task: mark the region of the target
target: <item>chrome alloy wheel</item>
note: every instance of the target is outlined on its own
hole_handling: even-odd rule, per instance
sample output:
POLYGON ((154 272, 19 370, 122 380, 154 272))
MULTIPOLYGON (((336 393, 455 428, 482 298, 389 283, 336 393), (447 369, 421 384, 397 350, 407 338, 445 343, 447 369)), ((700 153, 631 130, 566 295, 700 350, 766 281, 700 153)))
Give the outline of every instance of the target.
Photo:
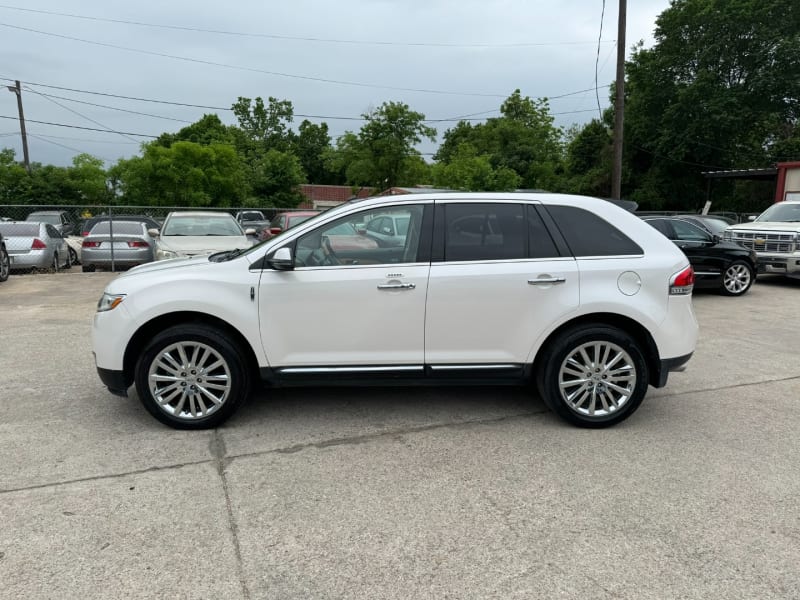
POLYGON ((750 269, 745 265, 741 263, 737 263, 732 265, 725 271, 724 275, 723 284, 726 290, 731 294, 737 295, 742 293, 749 287, 751 280, 751 276, 750 269))
POLYGON ((229 397, 231 390, 231 374, 229 366, 220 353, 210 346, 199 342, 186 341, 172 344, 164 348, 151 363, 148 374, 148 381, 152 395, 161 410, 174 417, 186 420, 191 420, 205 418, 217 411, 229 397))
POLYGON ((618 345, 607 341, 597 341, 583 344, 574 349, 561 364, 558 376, 559 389, 562 397, 571 410, 584 416, 595 417, 605 417, 620 410, 630 399, 635 389, 637 380, 636 368, 630 355, 618 345))

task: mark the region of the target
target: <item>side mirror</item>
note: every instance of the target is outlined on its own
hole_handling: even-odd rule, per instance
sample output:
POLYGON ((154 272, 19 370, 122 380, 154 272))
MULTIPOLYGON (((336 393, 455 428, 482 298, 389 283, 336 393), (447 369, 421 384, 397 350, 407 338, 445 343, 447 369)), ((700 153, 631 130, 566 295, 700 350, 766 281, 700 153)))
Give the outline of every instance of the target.
POLYGON ((256 229, 252 228, 249 228, 245 230, 245 235, 249 236, 253 236, 257 234, 256 229))
POLYGON ((748 221, 751 222, 755 221, 757 217, 753 215, 749 215, 751 216, 748 216, 748 221))
POLYGON ((275 235, 277 235, 281 233, 282 231, 283 230, 279 227, 270 227, 269 230, 270 234, 275 235))
POLYGON ((273 268, 277 270, 293 270, 294 264, 291 248, 287 247, 282 247, 275 252, 272 257, 268 259, 268 264, 273 268))
POLYGON ((148 233, 151 237, 156 238, 160 237, 159 236, 159 230, 154 228, 150 228, 149 230, 148 228, 148 233))
POLYGON ((720 243, 722 239, 720 235, 718 234, 713 234, 712 237, 714 243, 720 243))

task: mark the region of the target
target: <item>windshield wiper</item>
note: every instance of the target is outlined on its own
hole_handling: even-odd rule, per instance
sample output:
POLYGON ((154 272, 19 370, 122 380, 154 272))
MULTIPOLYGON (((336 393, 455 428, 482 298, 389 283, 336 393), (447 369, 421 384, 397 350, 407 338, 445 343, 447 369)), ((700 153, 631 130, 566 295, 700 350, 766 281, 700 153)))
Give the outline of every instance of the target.
POLYGON ((213 254, 209 256, 209 260, 213 262, 221 262, 230 260, 242 254, 245 251, 242 249, 235 249, 233 250, 225 251, 213 254))

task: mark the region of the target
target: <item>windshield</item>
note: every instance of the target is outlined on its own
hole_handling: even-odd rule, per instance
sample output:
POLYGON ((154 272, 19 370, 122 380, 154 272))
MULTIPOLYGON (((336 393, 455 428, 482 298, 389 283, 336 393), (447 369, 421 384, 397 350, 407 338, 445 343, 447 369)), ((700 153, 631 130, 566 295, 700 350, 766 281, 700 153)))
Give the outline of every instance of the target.
POLYGON ((762 222, 800 222, 800 203, 785 203, 781 202, 773 205, 761 214, 756 220, 762 222))
POLYGON ((293 227, 310 219, 313 215, 300 215, 298 216, 292 216, 288 218, 288 228, 293 227))
POLYGON ((241 221, 255 221, 264 220, 264 216, 259 212, 254 212, 243 212, 241 215, 241 221))
POLYGON ((161 234, 163 236, 244 236, 244 231, 231 215, 173 215, 167 221, 161 234))
POLYGON ((27 217, 26 221, 35 222, 42 222, 54 225, 61 225, 61 220, 60 215, 56 214, 39 214, 33 213, 27 217))

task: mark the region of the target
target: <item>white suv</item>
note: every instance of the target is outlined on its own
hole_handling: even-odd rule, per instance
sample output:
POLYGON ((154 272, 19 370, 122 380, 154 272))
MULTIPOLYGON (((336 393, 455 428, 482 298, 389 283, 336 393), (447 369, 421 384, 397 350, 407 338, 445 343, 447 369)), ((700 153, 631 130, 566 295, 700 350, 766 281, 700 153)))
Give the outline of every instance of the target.
POLYGON ((100 378, 112 392, 123 395, 134 382, 144 407, 157 419, 176 428, 197 429, 218 426, 239 407, 258 379, 273 385, 473 383, 530 385, 559 416, 581 427, 604 427, 624 420, 638 408, 649 386, 665 386, 669 371, 681 370, 694 351, 698 330, 692 306, 693 271, 682 251, 650 226, 607 200, 552 194, 458 194, 379 198, 351 202, 328 211, 257 246, 203 257, 162 261, 134 268, 109 284, 99 302, 93 325, 94 354, 100 378), (387 247, 356 243, 362 235, 339 236, 381 214, 409 220, 402 245, 387 247))

